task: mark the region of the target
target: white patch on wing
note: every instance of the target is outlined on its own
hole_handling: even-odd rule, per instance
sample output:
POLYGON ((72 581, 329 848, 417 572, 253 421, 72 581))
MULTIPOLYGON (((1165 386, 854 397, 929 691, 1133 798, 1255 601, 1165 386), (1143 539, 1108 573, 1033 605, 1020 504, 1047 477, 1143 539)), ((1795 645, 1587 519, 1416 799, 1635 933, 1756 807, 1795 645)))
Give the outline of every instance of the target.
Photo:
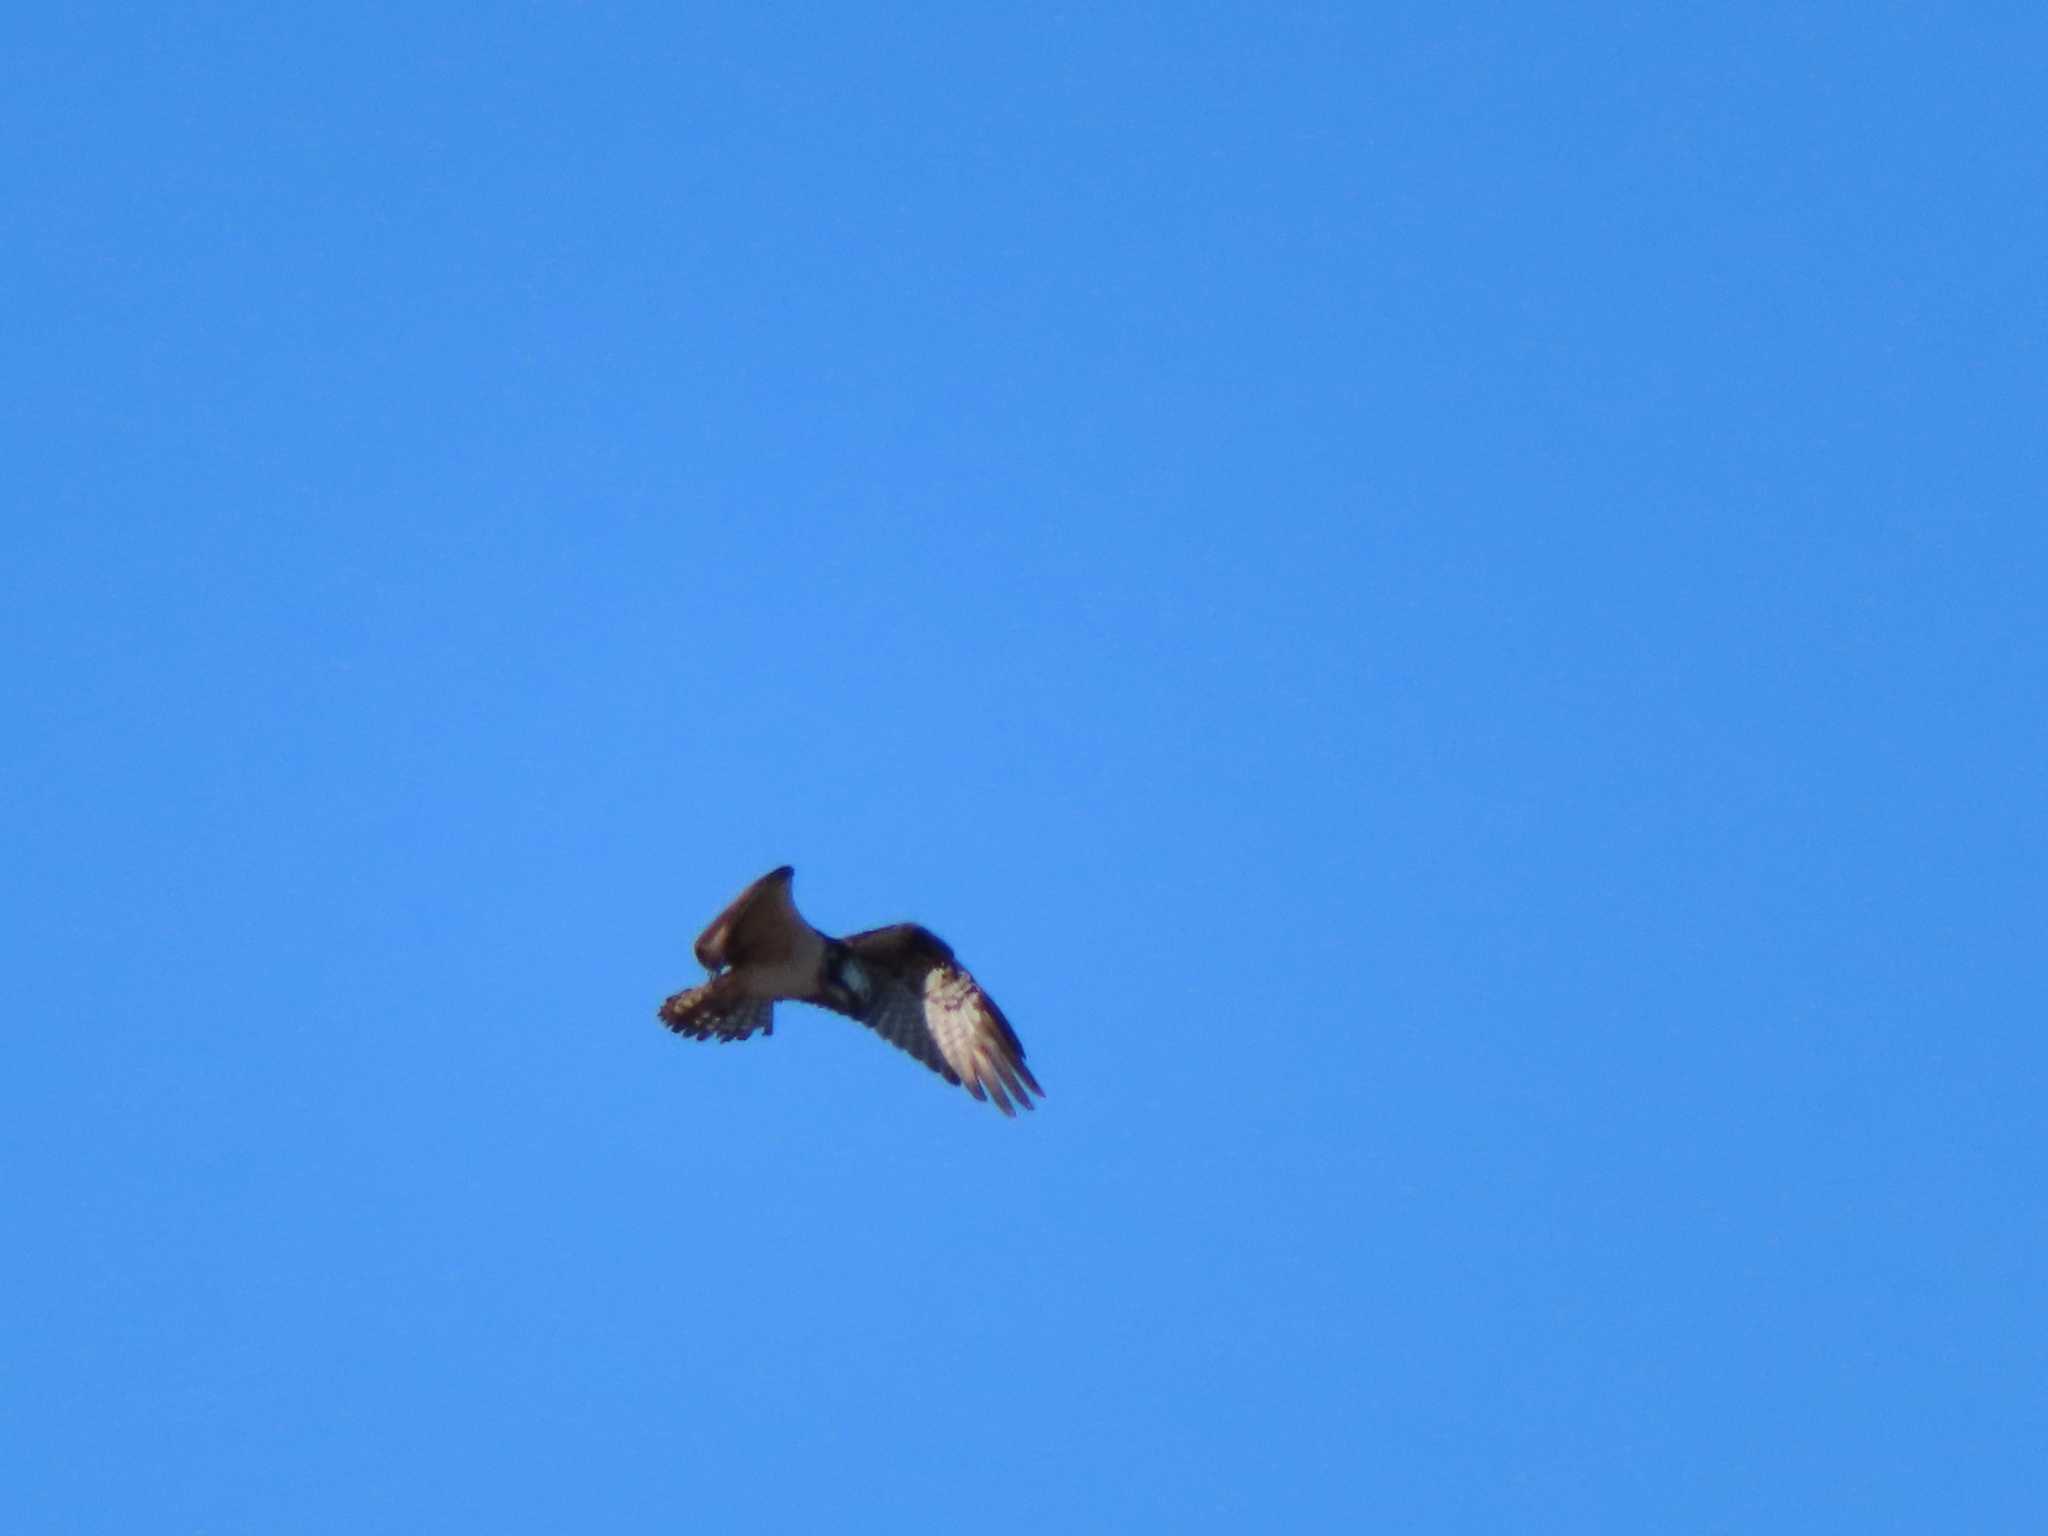
POLYGON ((978 989, 970 977, 963 972, 944 966, 934 966, 925 977, 923 992, 925 1021, 948 1063, 971 1080, 979 1053, 977 1046, 984 1020, 978 989))

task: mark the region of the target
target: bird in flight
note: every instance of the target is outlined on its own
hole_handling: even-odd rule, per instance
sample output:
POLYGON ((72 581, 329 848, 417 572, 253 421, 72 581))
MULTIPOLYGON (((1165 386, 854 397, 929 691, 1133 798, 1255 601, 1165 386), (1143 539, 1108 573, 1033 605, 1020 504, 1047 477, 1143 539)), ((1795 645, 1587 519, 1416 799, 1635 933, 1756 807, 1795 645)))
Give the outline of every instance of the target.
POLYGON ((779 1000, 804 1001, 853 1017, 948 1080, 1014 1117, 1013 1102, 1029 1109, 1044 1092, 1025 1064, 1024 1048, 1003 1013, 936 935, 916 924, 898 924, 833 939, 815 929, 796 911, 791 892, 793 866, 782 866, 750 884, 697 938, 693 953, 711 974, 705 982, 670 996, 659 1008, 660 1021, 680 1036, 726 1041, 773 1033, 773 1005, 779 1000))

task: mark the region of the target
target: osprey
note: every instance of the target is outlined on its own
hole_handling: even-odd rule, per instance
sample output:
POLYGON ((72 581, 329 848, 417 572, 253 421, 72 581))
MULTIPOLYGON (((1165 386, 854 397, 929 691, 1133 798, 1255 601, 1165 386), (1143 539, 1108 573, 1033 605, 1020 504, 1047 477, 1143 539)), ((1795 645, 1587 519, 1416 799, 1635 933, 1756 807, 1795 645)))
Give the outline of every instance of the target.
POLYGON ((695 957, 712 974, 706 982, 670 996, 659 1008, 659 1019, 674 1032, 697 1039, 742 1040, 757 1032, 772 1034, 774 1003, 784 999, 812 1003, 855 1018, 944 1077, 1013 1117, 1012 1100, 1028 1109, 1044 1092, 1024 1063, 1024 1048, 1004 1015, 936 935, 916 924, 897 924, 836 939, 822 934, 800 916, 790 895, 794 867, 784 865, 752 883, 702 932, 694 946, 695 957))

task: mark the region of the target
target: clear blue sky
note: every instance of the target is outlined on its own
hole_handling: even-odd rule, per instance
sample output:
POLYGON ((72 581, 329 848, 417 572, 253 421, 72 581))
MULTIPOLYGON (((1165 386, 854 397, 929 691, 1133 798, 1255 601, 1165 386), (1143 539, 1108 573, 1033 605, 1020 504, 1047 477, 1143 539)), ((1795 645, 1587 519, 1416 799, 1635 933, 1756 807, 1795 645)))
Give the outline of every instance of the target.
POLYGON ((30 1532, 1585 1531, 2042 1530, 2048 1457, 2048 696, 2047 21, 2026 8, 1359 6, 67 7, 9 21, 0 63, 5 977, 0 1507, 30 1532), (785 860, 822 927, 921 919, 951 940, 1015 1020, 1050 1099, 1012 1124, 842 1020, 792 1007, 772 1039, 715 1049, 657 1027, 699 926, 748 879, 785 860))

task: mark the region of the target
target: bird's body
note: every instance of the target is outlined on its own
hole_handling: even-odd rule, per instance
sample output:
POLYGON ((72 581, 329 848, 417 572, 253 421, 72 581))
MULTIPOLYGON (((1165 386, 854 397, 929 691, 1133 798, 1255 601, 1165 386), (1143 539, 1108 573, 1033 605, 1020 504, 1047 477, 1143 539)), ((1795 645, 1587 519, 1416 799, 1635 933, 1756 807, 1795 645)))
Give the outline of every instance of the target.
POLYGON ((707 926, 694 945, 695 957, 712 973, 708 981, 667 998, 658 1015, 671 1030, 694 1038, 732 1040, 773 1031, 773 1005, 782 1000, 810 1002, 857 1019, 955 1084, 1013 1114, 1012 1100, 1028 1108, 1043 1091, 1024 1063, 1024 1049, 1004 1015, 937 936, 915 924, 900 924, 833 939, 817 931, 797 913, 791 893, 793 869, 785 865, 754 882, 707 926))

